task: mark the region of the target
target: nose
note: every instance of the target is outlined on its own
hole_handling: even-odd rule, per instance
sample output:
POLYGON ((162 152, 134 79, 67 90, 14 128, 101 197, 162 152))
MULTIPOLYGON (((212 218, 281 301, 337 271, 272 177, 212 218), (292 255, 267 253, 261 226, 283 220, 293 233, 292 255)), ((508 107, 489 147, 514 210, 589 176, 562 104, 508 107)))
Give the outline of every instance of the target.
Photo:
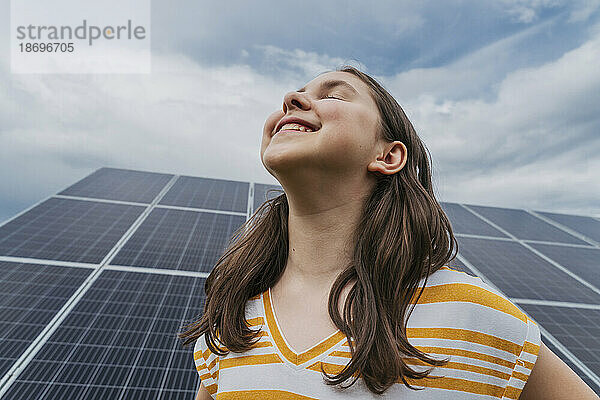
POLYGON ((293 92, 289 92, 284 96, 283 109, 284 115, 289 108, 294 108, 306 109, 310 107, 310 104, 303 94, 296 91, 291 91, 293 92))

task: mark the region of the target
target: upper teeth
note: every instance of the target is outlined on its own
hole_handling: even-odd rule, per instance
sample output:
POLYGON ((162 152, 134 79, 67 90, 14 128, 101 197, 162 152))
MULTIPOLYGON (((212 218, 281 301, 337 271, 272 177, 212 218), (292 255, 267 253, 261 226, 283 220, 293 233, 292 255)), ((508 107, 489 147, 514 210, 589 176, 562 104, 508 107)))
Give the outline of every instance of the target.
POLYGON ((280 129, 281 130, 287 129, 294 130, 299 130, 303 132, 310 132, 314 131, 310 128, 300 124, 294 123, 286 123, 288 124, 284 124, 280 129))

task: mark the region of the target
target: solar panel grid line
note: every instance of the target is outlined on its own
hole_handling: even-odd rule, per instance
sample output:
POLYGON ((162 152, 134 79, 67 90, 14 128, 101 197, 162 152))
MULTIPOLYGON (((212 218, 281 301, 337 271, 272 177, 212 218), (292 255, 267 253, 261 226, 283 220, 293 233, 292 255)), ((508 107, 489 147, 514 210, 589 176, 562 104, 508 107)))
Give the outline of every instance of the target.
POLYGON ((61 195, 71 195, 92 198, 101 198, 144 203, 144 205, 150 204, 164 186, 173 176, 172 174, 159 173, 118 168, 103 167, 95 171, 67 188, 59 193, 61 195))
MULTIPOLYGON (((158 306, 155 310, 150 327, 146 331, 146 335, 144 336, 144 340, 140 346, 140 350, 143 350, 145 347, 153 327, 157 320, 158 314, 162 307, 164 303, 170 288, 173 281, 171 278, 166 289, 164 290, 158 306)), ((122 399, 130 382, 137 365, 143 353, 142 351, 138 351, 137 356, 122 387, 120 395, 118 400, 122 399)), ((131 302, 132 306, 136 303, 135 302, 131 302)), ((147 276, 152 276, 148 274, 147 276)), ((167 374, 165 372, 165 377, 167 374)), ((141 291, 138 293, 142 293, 141 291)))
POLYGON ((253 213, 254 193, 254 182, 250 182, 250 184, 248 192, 248 198, 247 211, 246 220, 248 220, 252 214, 253 213))
POLYGON ((89 268, 94 269, 98 267, 98 264, 90 263, 79 262, 63 261, 33 258, 12 256, 0 256, 0 261, 33 264, 47 265, 58 266, 64 266, 80 268, 89 268))
POLYGON ((86 197, 67 195, 61 195, 57 194, 51 197, 57 198, 70 199, 96 202, 118 204, 140 206, 146 207, 149 203, 144 203, 125 201, 109 199, 105 199, 92 197, 86 197))
MULTIPOLYGON (((52 208, 48 208, 34 218, 33 221, 35 221, 39 219, 42 219, 45 215, 50 213, 54 209, 52 208)), ((17 229, 9 235, 7 237, 10 237, 19 233, 20 233, 20 231, 25 229, 26 225, 24 225, 17 229)), ((18 249, 27 244, 27 242, 23 241, 22 241, 20 245, 17 247, 12 249, 18 249)), ((62 210, 63 212, 64 213, 60 216, 63 216, 70 211, 67 210, 62 210)), ((47 241, 44 246, 46 246, 51 242, 47 241)), ((48 226, 44 229, 48 229, 52 227, 48 226)), ((6 237, 5 238, 2 239, 6 239, 6 237)))
POLYGON ((65 199, 51 197, 41 204, 0 228, 0 254, 8 256, 90 263, 98 264, 127 229, 143 211, 143 207, 65 199))
POLYGON ((97 269, 92 272, 70 298, 66 302, 31 344, 14 363, 3 378, 0 381, 0 400, 4 394, 8 390, 12 383, 27 366, 56 328, 77 302, 76 300, 85 293, 86 287, 90 287, 101 271, 97 269))
POLYGON ((590 245, 569 243, 549 242, 550 241, 528 240, 524 240, 524 242, 532 244, 543 244, 555 246, 567 247, 571 248, 592 249, 597 249, 597 247, 593 245, 590 245))
POLYGON ((501 226, 505 232, 510 231, 511 237, 515 237, 522 240, 541 240, 570 243, 585 244, 588 243, 530 214, 523 209, 511 208, 506 208, 469 204, 463 204, 463 207, 467 208, 481 217, 485 217, 485 221, 493 221, 496 226, 501 226))
MULTIPOLYGON (((188 249, 189 247, 190 242, 198 226, 198 224, 200 220, 200 218, 196 218, 192 227, 188 232, 186 241, 183 247, 184 249, 188 249)), ((186 252, 182 251, 179 255, 177 260, 174 264, 178 266, 181 265, 181 264, 186 252)), ((213 230, 210 230, 210 235, 204 242, 204 253, 206 250, 206 245, 209 243, 212 236, 213 230)), ((150 237, 147 239, 150 240, 150 237)))
POLYGON ((555 267, 568 275, 590 289, 596 293, 600 295, 600 289, 586 280, 582 278, 578 275, 574 273, 560 264, 528 244, 523 240, 519 239, 512 234, 465 205, 461 204, 464 207, 479 217, 504 233, 510 236, 516 242, 520 244, 529 250, 555 267))
MULTIPOLYGON (((547 241, 533 240, 526 239, 522 241, 527 243, 542 244, 547 244, 551 245, 567 247, 584 248, 590 249, 591 248, 596 248, 595 246, 582 244, 569 243, 551 242, 547 241)), ((481 239, 499 241, 503 241, 512 242, 519 241, 512 238, 497 237, 473 234, 469 234, 455 233, 454 236, 459 237, 481 239)))
POLYGON ((13 216, 0 223, 0 228, 12 221, 25 214, 29 211, 48 200, 53 197, 53 195, 49 195, 36 203, 25 209, 13 216))
MULTIPOLYGON (((549 332, 545 329, 521 307, 520 307, 518 303, 513 304, 530 318, 535 321, 545 338, 557 348, 575 365, 593 381, 600 386, 600 380, 596 374, 590 369, 561 343, 549 332)), ((473 265, 459 253, 455 256, 465 265, 469 268, 479 277, 487 283, 491 287, 510 300, 511 298, 509 297, 502 291, 473 265)))
POLYGON ((111 249, 103 260, 102 259, 101 265, 105 265, 110 263, 110 262, 123 246, 135 232, 137 229, 151 212, 156 205, 168 191, 176 181, 179 176, 175 174, 170 180, 163 188, 151 203, 147 206, 145 210, 125 233, 122 237, 120 241, 111 249))
POLYGON ((580 361, 578 357, 573 354, 569 349, 560 342, 549 332, 540 324, 538 325, 542 334, 547 339, 569 359, 574 364, 579 368, 581 372, 585 373, 590 380, 600 388, 600 377, 593 372, 587 365, 580 361))
POLYGON ((150 213, 154 205, 156 205, 176 180, 178 176, 174 175, 171 179, 159 193, 151 204, 149 204, 136 220, 107 254, 100 264, 99 268, 93 271, 86 280, 65 304, 52 320, 15 363, 7 375, 0 382, 0 399, 31 361, 62 322, 100 275, 104 265, 108 264, 118 251, 134 232, 137 228, 150 213))
MULTIPOLYGON (((48 390, 55 384, 56 384, 55 379, 59 376, 63 369, 67 364, 63 363, 55 372, 49 383, 40 397, 44 398, 43 397, 48 390)), ((78 347, 74 345, 66 359, 70 359, 75 350, 78 347)), ((103 358, 99 362, 95 363, 96 368, 95 371, 97 371, 102 365, 103 358)), ((76 345, 80 344, 86 334, 81 334, 76 345)), ((97 319, 101 314, 97 313, 93 318, 93 320, 97 319)), ((117 289, 118 285, 115 285, 112 290, 111 293, 117 289)), ((84 332, 88 331, 91 324, 90 322, 84 332)), ((118 335, 113 335, 112 343, 117 336, 118 335)), ((103 307, 108 303, 104 301, 103 307)), ((125 321, 125 318, 121 322, 122 325, 125 321)), ((132 308, 134 303, 131 303, 132 308)), ((104 355, 108 354, 105 351, 104 355)), ((87 392, 87 389, 89 386, 86 389, 87 392)), ((124 275, 123 278, 124 280, 124 275)))
POLYGON ((105 266, 104 269, 109 270, 121 271, 128 272, 140 272, 161 274, 166 275, 183 276, 203 278, 207 278, 210 273, 204 272, 185 270, 166 269, 160 268, 152 268, 135 266, 131 266, 110 264, 105 266))
POLYGON ((556 307, 575 308, 591 309, 596 310, 600 310, 600 304, 589 304, 583 303, 565 302, 545 300, 532 299, 516 298, 512 297, 514 298, 510 298, 511 301, 523 304, 543 305, 556 307))
MULTIPOLYGON (((174 357, 176 348, 180 342, 174 341, 173 347, 170 352, 169 359, 167 362, 167 371, 164 373, 157 396, 156 400, 160 400, 164 389, 167 377, 169 373, 169 367, 174 357)), ((188 295, 183 316, 187 315, 188 311, 190 308, 191 301, 193 296, 192 295, 196 289, 196 285, 197 281, 196 281, 193 286, 188 295)), ((160 306, 156 311, 160 310, 160 306)), ((166 289, 164 293, 167 293, 166 289)))
POLYGON ((512 238, 498 237, 482 235, 473 234, 469 234, 455 233, 454 236, 459 237, 473 238, 482 239, 486 239, 502 241, 507 241, 512 242, 513 240, 512 238))
POLYGON ((538 213, 533 210, 525 209, 525 211, 534 216, 566 232, 584 241, 597 248, 600 248, 599 243, 588 237, 547 217, 538 213))
POLYGON ((203 212, 222 214, 228 215, 247 216, 247 213, 243 213, 241 212, 224 210, 212 209, 197 208, 193 207, 175 206, 170 205, 158 204, 153 208, 160 208, 178 210, 186 211, 203 212))

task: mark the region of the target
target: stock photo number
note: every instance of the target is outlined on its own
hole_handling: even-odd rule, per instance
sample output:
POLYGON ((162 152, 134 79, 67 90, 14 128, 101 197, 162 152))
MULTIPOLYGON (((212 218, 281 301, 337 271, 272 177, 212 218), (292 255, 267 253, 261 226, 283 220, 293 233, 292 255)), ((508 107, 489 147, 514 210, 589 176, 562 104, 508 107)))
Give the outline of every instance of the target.
POLYGON ((74 52, 74 47, 72 42, 67 43, 53 42, 41 43, 20 43, 19 45, 21 53, 25 52, 29 53, 30 52, 74 52))

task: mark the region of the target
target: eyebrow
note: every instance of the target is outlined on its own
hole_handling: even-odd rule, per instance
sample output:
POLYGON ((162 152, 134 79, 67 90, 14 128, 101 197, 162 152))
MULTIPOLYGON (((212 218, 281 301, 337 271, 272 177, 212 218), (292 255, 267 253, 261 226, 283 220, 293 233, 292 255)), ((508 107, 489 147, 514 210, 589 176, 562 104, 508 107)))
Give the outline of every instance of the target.
MULTIPOLYGON (((345 81, 341 80, 328 80, 321 82, 320 86, 321 90, 329 89, 340 86, 345 88, 353 92, 354 94, 358 94, 357 90, 351 85, 345 81)), ((306 90, 306 86, 300 89, 296 90, 299 92, 303 92, 306 90)))

